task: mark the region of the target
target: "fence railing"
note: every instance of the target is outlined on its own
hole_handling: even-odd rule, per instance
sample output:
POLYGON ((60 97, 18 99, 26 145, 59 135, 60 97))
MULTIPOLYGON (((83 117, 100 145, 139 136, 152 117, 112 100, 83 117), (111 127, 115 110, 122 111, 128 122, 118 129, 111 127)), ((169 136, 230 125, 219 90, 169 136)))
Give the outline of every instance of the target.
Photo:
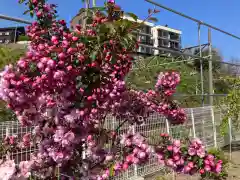
MULTIPOLYGON (((157 139, 161 133, 169 133, 173 138, 196 137, 202 140, 207 148, 218 147, 222 147, 230 142, 223 139, 225 138, 221 136, 219 126, 221 122, 222 114, 221 110, 217 108, 210 106, 202 107, 184 109, 187 115, 187 120, 185 124, 172 126, 170 125, 165 117, 157 114, 153 114, 148 118, 144 124, 138 126, 134 126, 134 131, 142 134, 147 137, 150 143, 154 143, 157 139)), ((126 180, 134 176, 145 176, 154 173, 158 171, 163 170, 163 167, 159 164, 155 158, 151 158, 144 166, 135 166, 131 167, 125 172, 113 178, 116 179, 126 180)), ((3 139, 7 135, 16 135, 21 138, 26 132, 31 132, 31 128, 22 127, 19 123, 14 121, 4 122, 0 123, 0 138, 3 139)), ((21 161, 26 160, 30 158, 30 154, 35 150, 30 148, 15 152, 10 154, 10 157, 18 163, 21 161)), ((105 122, 105 129, 116 129, 118 123, 114 117, 108 116, 105 122)), ((126 133, 129 129, 129 124, 126 124, 122 126, 118 132, 120 134, 126 133)))

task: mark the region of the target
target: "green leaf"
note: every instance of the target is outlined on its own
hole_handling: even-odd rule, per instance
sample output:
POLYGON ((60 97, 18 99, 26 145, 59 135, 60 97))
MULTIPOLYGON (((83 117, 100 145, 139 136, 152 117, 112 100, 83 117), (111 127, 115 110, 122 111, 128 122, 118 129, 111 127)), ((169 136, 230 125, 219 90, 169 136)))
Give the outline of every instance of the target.
POLYGON ((19 0, 18 2, 21 4, 26 0, 19 0))
POLYGON ((154 22, 158 22, 157 18, 153 17, 151 17, 147 20, 154 22))
POLYGON ((111 23, 107 23, 105 24, 108 29, 109 29, 109 33, 112 33, 113 34, 117 32, 116 29, 116 28, 115 24, 111 23))
POLYGON ((33 17, 34 15, 34 13, 32 9, 30 12, 30 16, 33 17))
POLYGON ((110 177, 113 177, 114 175, 114 165, 115 164, 111 165, 110 170, 110 177))
POLYGON ((91 54, 91 58, 93 61, 96 60, 96 57, 98 53, 99 52, 95 51, 91 54))
POLYGON ((88 38, 83 36, 79 37, 81 38, 81 42, 85 44, 88 43, 88 38))
POLYGON ((91 7, 93 8, 88 8, 94 11, 105 11, 106 9, 106 7, 91 7))
POLYGON ((75 67, 77 67, 80 63, 78 59, 77 58, 74 62, 75 67))
POLYGON ((193 158, 193 162, 197 162, 199 158, 197 157, 199 156, 194 156, 193 158))
POLYGON ((26 10, 23 14, 25 15, 26 14, 30 12, 30 10, 26 10))
POLYGON ((83 19, 90 18, 92 18, 94 13, 94 12, 89 9, 87 11, 87 16, 83 17, 83 19))
POLYGON ((138 16, 133 13, 124 13, 127 15, 131 17, 136 21, 137 21, 138 17, 138 16))
POLYGON ((199 159, 198 162, 198 166, 200 166, 200 168, 203 164, 203 159, 199 159))
POLYGON ((109 31, 108 27, 104 24, 102 24, 101 26, 100 24, 99 31, 97 32, 101 33, 105 33, 109 32, 109 31))

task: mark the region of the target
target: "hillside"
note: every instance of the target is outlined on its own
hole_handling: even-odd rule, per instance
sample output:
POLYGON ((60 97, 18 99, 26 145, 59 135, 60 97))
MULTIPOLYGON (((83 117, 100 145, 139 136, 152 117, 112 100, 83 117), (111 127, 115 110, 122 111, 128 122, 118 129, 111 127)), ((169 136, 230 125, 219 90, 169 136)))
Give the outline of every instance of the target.
MULTIPOLYGON (((200 73, 196 67, 197 62, 177 62, 180 61, 178 57, 173 58, 171 57, 164 57, 157 56, 144 59, 137 59, 134 67, 127 78, 128 85, 136 89, 144 90, 154 88, 158 73, 162 71, 174 70, 180 72, 181 76, 181 82, 177 89, 177 93, 175 95, 175 99, 179 101, 184 107, 195 107, 201 105, 201 96, 197 96, 194 94, 201 94, 200 73)), ((220 72, 222 71, 217 71, 213 70, 213 78, 218 80, 214 82, 214 92, 220 94, 227 93, 227 87, 225 83, 219 80, 220 72)), ((205 94, 208 93, 208 70, 207 66, 204 66, 204 90, 205 94)), ((215 97, 215 103, 222 97, 215 97)), ((208 105, 207 97, 206 97, 204 102, 208 105)))

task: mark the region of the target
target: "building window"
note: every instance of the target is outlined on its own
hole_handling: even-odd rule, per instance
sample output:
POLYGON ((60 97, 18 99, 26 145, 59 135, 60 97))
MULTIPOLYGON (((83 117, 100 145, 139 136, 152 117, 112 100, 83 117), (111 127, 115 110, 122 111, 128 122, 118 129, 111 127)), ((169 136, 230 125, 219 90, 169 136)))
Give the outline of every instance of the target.
POLYGON ((168 32, 167 31, 163 31, 163 37, 168 37, 168 32))
POLYGON ((140 33, 141 32, 147 34, 151 34, 151 27, 150 27, 146 25, 144 25, 141 29, 140 33))
POLYGON ((158 32, 158 36, 161 37, 168 38, 168 32, 163 30, 159 30, 158 32))
POLYGON ((123 11, 116 10, 114 11, 112 16, 114 20, 119 20, 123 15, 123 11))
POLYGON ((179 49, 179 43, 175 42, 171 42, 170 45, 171 48, 174 49, 179 49))
POLYGON ((82 20, 81 18, 78 22, 78 24, 80 24, 81 26, 82 22, 82 20))
POLYGON ((5 35, 10 35, 10 33, 8 32, 6 32, 5 35))
POLYGON ((92 18, 87 18, 86 23, 88 24, 92 24, 93 20, 92 18))
POLYGON ((2 31, 1 33, 0 31, 0 35, 3 35, 2 31))
POLYGON ((147 47, 146 50, 146 52, 147 54, 151 54, 151 49, 147 47))
POLYGON ((140 36, 141 38, 141 42, 145 42, 146 40, 146 36, 140 36))
POLYGON ((147 34, 151 34, 151 28, 148 26, 146 26, 146 32, 147 34))
POLYGON ((175 40, 179 40, 179 35, 175 33, 170 33, 170 39, 175 40))
POLYGON ((163 42, 163 46, 168 47, 169 43, 169 42, 164 40, 163 42))

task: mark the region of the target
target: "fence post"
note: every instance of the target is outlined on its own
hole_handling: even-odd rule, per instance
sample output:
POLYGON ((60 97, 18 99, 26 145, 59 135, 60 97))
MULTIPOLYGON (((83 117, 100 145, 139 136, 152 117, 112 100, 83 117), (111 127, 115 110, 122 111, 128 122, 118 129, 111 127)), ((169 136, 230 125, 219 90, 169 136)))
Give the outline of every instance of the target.
POLYGON ((9 136, 9 127, 7 125, 6 130, 6 134, 5 135, 6 137, 9 136))
MULTIPOLYGON (((111 116, 112 119, 113 117, 112 125, 113 126, 109 128, 112 128, 113 132, 116 128, 117 126, 117 121, 115 116, 111 116)), ((118 132, 120 130, 119 128, 118 132)), ((108 117, 107 120, 108 122, 108 117)), ((117 131, 116 133, 118 133, 117 131)), ((111 121, 110 120, 110 122, 111 122, 111 121)))
POLYGON ((213 108, 215 107, 211 106, 211 115, 212 119, 213 131, 214 143, 214 147, 217 148, 217 139, 216 130, 216 126, 214 112, 213 108))
MULTIPOLYGON (((201 126, 202 130, 202 140, 206 145, 207 146, 208 146, 206 141, 205 132, 205 121, 203 117, 201 121, 202 122, 201 126)), ((202 107, 204 110, 205 112, 205 108, 208 108, 206 107, 202 107)), ((202 110, 202 109, 201 108, 201 110, 202 110)))
POLYGON ((193 110, 191 107, 190 111, 191 113, 192 127, 193 133, 193 137, 196 138, 195 124, 194 113, 193 114, 193 110))
POLYGON ((231 118, 228 118, 229 132, 229 142, 230 140, 229 149, 229 155, 231 161, 232 159, 232 131, 231 118))
MULTIPOLYGON (((138 168, 137 164, 134 164, 134 177, 137 177, 138 175, 138 168)), ((135 123, 132 127, 132 133, 135 134, 136 134, 136 125, 135 123)), ((129 177, 128 176, 128 178, 129 178, 129 177)))
POLYGON ((61 178, 60 172, 60 168, 61 167, 57 166, 57 179, 60 180, 61 178))
POLYGON ((165 119, 166 123, 167 134, 171 135, 170 134, 170 129, 168 119, 165 119))

